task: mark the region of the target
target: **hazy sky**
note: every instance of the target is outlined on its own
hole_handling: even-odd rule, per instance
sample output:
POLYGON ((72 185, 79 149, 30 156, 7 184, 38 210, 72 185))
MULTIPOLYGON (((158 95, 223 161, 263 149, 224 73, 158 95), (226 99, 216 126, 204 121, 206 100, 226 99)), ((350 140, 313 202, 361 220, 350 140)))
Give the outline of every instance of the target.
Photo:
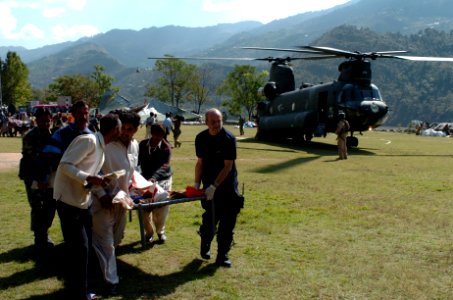
POLYGON ((220 23, 231 23, 247 20, 258 21, 264 23, 309 11, 321 10, 345 3, 350 0, 181 0, 27 0, 0 0, 0 46, 23 46, 30 49, 66 41, 72 41, 84 36, 92 36, 98 33, 104 33, 112 29, 131 29, 138 30, 155 26, 177 25, 191 27, 200 27, 216 25, 220 23))

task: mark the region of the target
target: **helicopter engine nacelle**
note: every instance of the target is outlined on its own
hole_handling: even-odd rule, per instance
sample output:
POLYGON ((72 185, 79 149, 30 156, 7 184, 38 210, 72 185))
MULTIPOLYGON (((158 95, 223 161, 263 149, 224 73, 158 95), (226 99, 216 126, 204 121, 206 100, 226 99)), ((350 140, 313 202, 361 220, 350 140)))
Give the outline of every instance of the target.
POLYGON ((365 60, 352 60, 350 61, 346 61, 340 64, 338 68, 339 72, 340 72, 339 81, 348 82, 356 82, 360 84, 367 85, 371 83, 372 74, 370 62, 365 60))
POLYGON ((278 94, 279 94, 295 90, 295 81, 293 69, 289 65, 280 63, 275 61, 271 66, 269 77, 269 82, 274 82, 276 85, 278 94))
POLYGON ((279 94, 277 84, 274 82, 269 82, 265 84, 263 91, 264 95, 267 99, 272 100, 279 94))

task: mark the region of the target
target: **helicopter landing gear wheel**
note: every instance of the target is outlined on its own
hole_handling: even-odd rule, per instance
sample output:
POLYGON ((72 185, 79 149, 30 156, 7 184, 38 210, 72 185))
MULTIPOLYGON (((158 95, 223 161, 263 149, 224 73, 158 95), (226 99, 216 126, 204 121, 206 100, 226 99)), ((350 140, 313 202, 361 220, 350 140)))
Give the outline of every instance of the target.
POLYGON ((351 147, 357 147, 359 142, 357 138, 353 136, 348 136, 346 139, 346 144, 348 148, 351 147))

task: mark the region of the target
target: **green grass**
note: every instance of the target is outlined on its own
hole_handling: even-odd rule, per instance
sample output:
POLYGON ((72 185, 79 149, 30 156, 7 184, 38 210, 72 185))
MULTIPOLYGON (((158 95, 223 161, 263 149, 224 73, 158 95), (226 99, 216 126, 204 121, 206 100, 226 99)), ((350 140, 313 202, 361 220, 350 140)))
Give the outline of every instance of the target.
MULTIPOLYGON (((198 203, 186 203, 172 206, 167 226, 168 242, 143 251, 139 243, 138 221, 136 215, 127 226, 126 237, 118 250, 119 272, 121 279, 120 296, 115 299, 452 299, 453 276, 453 208, 451 201, 453 190, 453 139, 420 136, 386 132, 368 132, 359 138, 360 148, 351 150, 348 161, 336 161, 335 137, 331 134, 325 139, 315 139, 310 146, 304 147, 258 143, 252 139, 255 130, 246 128, 246 138, 238 140, 238 166, 240 183, 245 185, 246 206, 239 216, 231 257, 233 269, 215 269, 210 262, 199 260, 199 238, 196 232, 200 223, 202 211, 198 203)), ((0 246, 0 299, 58 299, 62 284, 52 272, 44 273, 35 268, 30 253, 33 238, 29 228, 29 209, 22 184, 17 177, 17 170, 0 172, 0 200, 2 239, 0 246)), ((195 158, 193 141, 195 134, 205 127, 199 126, 182 126, 182 147, 173 151, 174 189, 181 190, 193 183, 195 158)), ((20 138, 0 138, 0 152, 20 152, 20 138)), ((57 216, 50 234, 58 244, 62 240, 57 216)), ((137 136, 144 136, 143 129, 137 136)), ((236 134, 239 129, 231 129, 236 134)))

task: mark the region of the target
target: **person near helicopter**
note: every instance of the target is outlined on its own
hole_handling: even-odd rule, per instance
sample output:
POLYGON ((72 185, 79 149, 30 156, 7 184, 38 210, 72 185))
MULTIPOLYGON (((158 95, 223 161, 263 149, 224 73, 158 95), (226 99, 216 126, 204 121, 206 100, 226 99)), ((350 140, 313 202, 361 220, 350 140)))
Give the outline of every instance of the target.
POLYGON ((338 115, 339 121, 338 121, 336 130, 337 138, 338 153, 339 155, 338 159, 340 160, 347 159, 347 142, 346 144, 347 136, 347 132, 349 131, 350 127, 349 122, 347 121, 345 117, 345 113, 343 111, 339 111, 338 115))

